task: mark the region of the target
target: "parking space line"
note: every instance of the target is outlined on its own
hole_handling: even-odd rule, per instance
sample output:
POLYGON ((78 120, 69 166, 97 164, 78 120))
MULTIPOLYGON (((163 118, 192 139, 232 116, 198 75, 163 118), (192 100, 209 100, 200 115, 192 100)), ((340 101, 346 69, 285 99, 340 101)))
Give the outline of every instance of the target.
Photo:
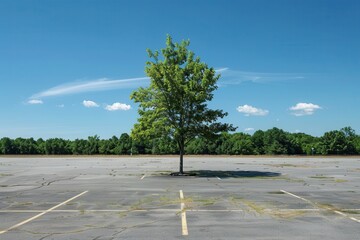
POLYGON ((350 217, 350 219, 359 223, 360 223, 360 220, 353 217, 350 217))
POLYGON ((322 208, 333 212, 337 214, 352 220, 356 222, 360 223, 360 220, 354 217, 350 217, 350 216, 338 210, 335 210, 329 207, 324 207, 326 206, 319 207, 319 205, 309 200, 291 193, 284 190, 279 190, 282 192, 289 195, 302 200, 305 201, 318 208, 322 208))
MULTIPOLYGON (((90 213, 103 212, 113 212, 117 213, 122 212, 178 212, 178 209, 172 209, 170 208, 166 209, 162 209, 158 208, 160 209, 136 209, 132 210, 126 209, 91 209, 87 210, 81 209, 70 209, 56 210, 52 210, 52 212, 61 213, 75 213, 82 212, 82 213, 86 212, 90 213)), ((227 212, 245 212, 245 210, 239 209, 186 209, 187 212, 220 212, 218 213, 227 212)), ((47 210, 0 210, 0 213, 41 213, 47 210)), ((321 209, 313 208, 291 208, 289 209, 278 209, 276 210, 283 211, 297 211, 316 212, 321 211, 321 209)), ((360 211, 360 209, 343 209, 343 211, 356 211, 356 212, 360 211)), ((265 208, 264 211, 272 211, 275 209, 265 208)), ((341 212, 337 214, 345 214, 341 212)))
POLYGON ((79 197, 88 192, 89 191, 85 191, 81 193, 59 204, 34 216, 17 224, 10 227, 4 230, 0 231, 0 235, 1 234, 5 233, 11 230, 21 226, 27 223, 40 217, 45 214, 50 212, 61 206, 62 206, 75 199, 79 197))
POLYGON ((302 200, 311 204, 313 205, 315 204, 310 201, 306 199, 291 193, 284 190, 279 190, 282 192, 289 195, 302 200))
POLYGON ((181 214, 182 230, 182 235, 186 236, 187 235, 188 235, 187 221, 186 218, 186 212, 184 200, 184 195, 182 190, 180 190, 181 209, 181 214))
POLYGON ((145 173, 141 178, 142 181, 146 176, 145 173))

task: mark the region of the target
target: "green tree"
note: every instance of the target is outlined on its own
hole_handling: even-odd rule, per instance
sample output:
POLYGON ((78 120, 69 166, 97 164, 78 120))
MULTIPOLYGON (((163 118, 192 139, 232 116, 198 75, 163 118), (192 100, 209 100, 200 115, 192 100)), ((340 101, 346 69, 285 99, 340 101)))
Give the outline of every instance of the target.
POLYGON ((179 172, 183 175, 183 157, 186 145, 190 140, 198 136, 203 136, 207 138, 214 137, 217 133, 236 129, 232 125, 217 122, 218 118, 222 118, 228 114, 220 110, 213 110, 208 108, 207 103, 213 99, 213 91, 217 89, 216 83, 220 76, 216 74, 214 69, 210 68, 191 52, 187 48, 191 41, 183 41, 180 43, 173 43, 172 38, 167 36, 165 49, 160 50, 164 59, 159 59, 159 52, 155 51, 147 50, 149 56, 153 60, 147 62, 145 72, 150 78, 150 86, 146 88, 140 88, 131 94, 131 98, 137 103, 139 103, 139 113, 140 117, 132 130, 132 137, 135 139, 152 139, 162 137, 169 137, 177 143, 180 156, 180 163, 179 172))
POLYGON ((321 150, 322 154, 334 154, 338 155, 343 154, 355 154, 356 152, 356 147, 355 142, 356 136, 355 132, 352 128, 348 127, 346 127, 339 130, 335 130, 327 132, 321 137, 321 145, 322 149, 321 150))
POLYGON ((15 153, 15 149, 14 145, 13 140, 9 139, 11 138, 5 137, 0 140, 0 153, 3 154, 13 154, 15 153))
POLYGON ((289 139, 288 135, 289 134, 284 131, 275 127, 273 128, 268 130, 264 132, 264 146, 265 154, 275 155, 280 154, 290 154, 291 152, 291 143, 289 139))
POLYGON ((292 144, 294 151, 289 153, 292 154, 304 154, 311 155, 316 154, 318 149, 317 148, 319 140, 319 138, 303 133, 294 133, 290 135, 290 140, 292 144))
POLYGON ((254 153, 254 148, 253 144, 251 140, 251 136, 247 134, 241 133, 236 133, 231 136, 230 141, 231 141, 233 146, 232 147, 230 154, 241 155, 249 155, 254 153))
POLYGON ((93 135, 95 136, 90 136, 88 137, 87 148, 87 154, 91 155, 96 154, 100 153, 99 152, 99 144, 100 140, 98 135, 93 135))
POLYGON ((87 146, 88 144, 87 140, 81 139, 74 139, 76 140, 72 141, 71 147, 71 151, 73 155, 77 155, 88 154, 87 150, 87 146))
POLYGON ((265 147, 264 138, 265 134, 264 131, 260 130, 257 130, 253 135, 251 139, 253 143, 254 147, 255 145, 254 152, 255 154, 260 155, 265 154, 265 147))
POLYGON ((122 133, 119 139, 119 154, 130 154, 131 152, 132 143, 131 138, 127 133, 122 133))
POLYGON ((42 138, 38 138, 40 139, 37 139, 36 144, 36 150, 38 154, 46 154, 45 147, 45 142, 42 138))
POLYGON ((208 147, 206 142, 204 138, 200 137, 199 137, 192 139, 187 145, 185 151, 186 149, 186 153, 191 154, 209 154, 208 147))
POLYGON ((45 141, 45 154, 48 155, 54 155, 69 154, 71 153, 70 144, 69 145, 70 141, 69 140, 65 140, 60 138, 50 138, 45 141))

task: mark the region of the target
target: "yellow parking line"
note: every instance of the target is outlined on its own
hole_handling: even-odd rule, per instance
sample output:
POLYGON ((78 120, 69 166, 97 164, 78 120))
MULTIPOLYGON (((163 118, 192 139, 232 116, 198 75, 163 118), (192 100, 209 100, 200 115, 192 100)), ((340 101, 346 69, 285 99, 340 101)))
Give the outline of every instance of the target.
POLYGON ((180 190, 181 209, 181 214, 182 230, 182 235, 188 235, 188 230, 187 226, 186 213, 184 199, 184 195, 182 190, 180 190))

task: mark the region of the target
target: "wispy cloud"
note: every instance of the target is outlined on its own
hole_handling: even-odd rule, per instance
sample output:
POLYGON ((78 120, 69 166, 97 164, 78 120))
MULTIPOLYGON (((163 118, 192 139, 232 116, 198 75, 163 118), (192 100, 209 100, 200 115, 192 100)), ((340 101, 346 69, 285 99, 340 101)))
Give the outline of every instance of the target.
POLYGON ((264 116, 268 115, 269 112, 270 111, 259 108, 258 108, 248 105, 244 104, 246 105, 240 106, 237 109, 238 112, 242 113, 246 116, 264 116))
POLYGON ((105 108, 106 110, 111 111, 116 111, 121 110, 126 111, 131 109, 131 106, 129 105, 117 102, 115 103, 114 103, 111 105, 107 105, 105 108))
POLYGON ((57 96, 64 95, 80 93, 89 92, 109 90, 113 89, 130 88, 135 88, 144 85, 149 82, 149 77, 142 77, 140 78, 133 78, 116 80, 112 80, 105 78, 103 78, 91 81, 83 82, 75 82, 59 85, 41 92, 35 94, 30 97, 31 100, 36 99, 41 99, 45 97, 57 96))
POLYGON ((216 71, 216 72, 221 74, 221 77, 219 81, 219 85, 234 85, 239 84, 243 82, 253 82, 258 83, 278 81, 294 80, 298 80, 306 78, 302 74, 294 73, 276 73, 254 72, 250 72, 244 71, 234 70, 227 68, 222 68, 217 70, 216 71))
POLYGON ((292 111, 292 114, 296 116, 314 115, 315 111, 320 109, 322 108, 318 105, 311 103, 297 103, 296 105, 289 108, 290 111, 292 111))
POLYGON ((99 107, 99 106, 96 102, 89 100, 84 100, 82 103, 85 107, 90 108, 95 107, 99 107))
POLYGON ((249 127, 251 128, 245 128, 244 131, 247 132, 251 132, 255 130, 256 129, 249 127))
MULTIPOLYGON (((148 85, 150 78, 148 77, 140 77, 136 78, 132 78, 112 80, 107 78, 102 78, 89 81, 77 81, 58 85, 38 93, 33 94, 29 99, 29 104, 40 104, 41 99, 48 97, 90 92, 118 89, 127 88, 135 88, 148 85), (30 103, 31 100, 34 103, 30 103), (38 103, 34 102, 38 101, 38 103)), ((221 75, 219 86, 228 85, 239 84, 246 81, 258 82, 279 81, 305 78, 299 74, 287 73, 273 73, 251 72, 232 70, 228 68, 219 68, 214 70, 221 75)))
POLYGON ((38 99, 31 99, 26 102, 29 104, 34 105, 39 104, 43 104, 43 101, 38 99))

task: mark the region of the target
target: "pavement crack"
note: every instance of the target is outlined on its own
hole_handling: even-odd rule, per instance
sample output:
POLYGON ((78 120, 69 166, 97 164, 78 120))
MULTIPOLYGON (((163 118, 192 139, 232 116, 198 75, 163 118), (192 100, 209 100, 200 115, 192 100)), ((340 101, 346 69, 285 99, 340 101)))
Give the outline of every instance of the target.
POLYGON ((48 181, 46 181, 41 184, 41 187, 46 186, 48 186, 52 184, 53 183, 62 181, 71 180, 75 179, 77 176, 71 176, 73 177, 65 178, 57 179, 50 181, 46 182, 48 181))
POLYGON ((39 240, 43 240, 54 235, 54 233, 50 233, 52 234, 49 234, 40 238, 39 239, 39 240))

